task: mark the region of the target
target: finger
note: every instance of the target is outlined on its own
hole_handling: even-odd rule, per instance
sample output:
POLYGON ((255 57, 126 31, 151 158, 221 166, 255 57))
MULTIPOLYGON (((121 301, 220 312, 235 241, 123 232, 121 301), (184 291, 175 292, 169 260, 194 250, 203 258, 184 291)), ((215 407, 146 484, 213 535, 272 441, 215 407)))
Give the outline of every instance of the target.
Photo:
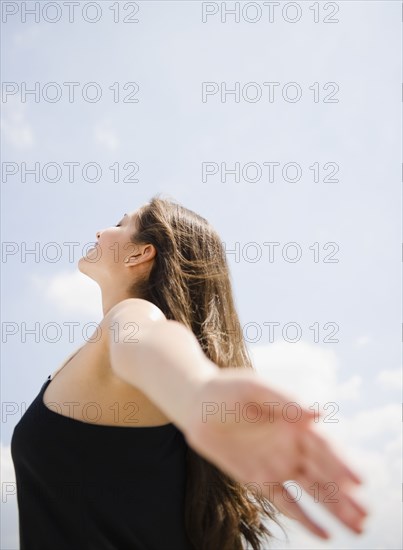
POLYGON ((297 521, 307 528, 311 532, 320 538, 327 539, 329 538, 329 533, 319 525, 312 520, 298 503, 295 497, 293 497, 286 487, 282 486, 283 487, 275 487, 273 493, 273 502, 280 512, 297 521))
POLYGON ((335 481, 330 480, 321 470, 316 463, 305 459, 304 464, 300 471, 307 481, 310 480, 309 492, 314 496, 315 500, 320 502, 323 504, 334 504, 338 502, 340 496, 348 500, 351 505, 355 508, 357 512, 364 516, 367 515, 366 509, 360 504, 342 487, 335 481))
POLYGON ((303 453, 312 460, 326 468, 326 474, 328 478, 338 482, 340 485, 350 480, 358 484, 362 484, 362 479, 346 465, 331 447, 327 441, 317 433, 312 430, 306 430, 301 436, 300 441, 303 453))
POLYGON ((335 482, 329 481, 323 482, 322 474, 318 474, 317 469, 308 467, 303 473, 297 474, 296 480, 314 499, 314 501, 319 503, 325 507, 336 517, 348 527, 357 533, 362 533, 362 523, 367 514, 366 510, 340 487, 335 482))

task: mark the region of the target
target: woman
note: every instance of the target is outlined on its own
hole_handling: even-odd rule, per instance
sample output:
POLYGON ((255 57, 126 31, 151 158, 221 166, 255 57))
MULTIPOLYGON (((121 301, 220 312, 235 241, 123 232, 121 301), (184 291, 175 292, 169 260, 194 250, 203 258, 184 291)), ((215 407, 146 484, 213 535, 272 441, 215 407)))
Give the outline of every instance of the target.
POLYGON ((234 303, 228 266, 219 236, 204 218, 178 204, 157 195, 136 211, 124 215, 118 224, 96 233, 97 245, 78 261, 79 270, 97 282, 101 288, 104 317, 92 338, 74 353, 43 385, 41 391, 13 431, 12 452, 16 473, 21 550, 87 549, 186 550, 237 550, 249 545, 255 550, 267 548, 271 521, 278 523, 278 510, 299 521, 318 537, 327 538, 328 534, 308 516, 281 484, 292 478, 306 490, 317 483, 320 502, 351 529, 359 534, 366 511, 350 496, 351 484, 362 482, 331 450, 326 442, 312 430, 313 413, 302 408, 300 420, 291 423, 280 414, 287 398, 272 391, 251 365, 234 303), (337 483, 337 499, 325 499, 327 482, 337 483))

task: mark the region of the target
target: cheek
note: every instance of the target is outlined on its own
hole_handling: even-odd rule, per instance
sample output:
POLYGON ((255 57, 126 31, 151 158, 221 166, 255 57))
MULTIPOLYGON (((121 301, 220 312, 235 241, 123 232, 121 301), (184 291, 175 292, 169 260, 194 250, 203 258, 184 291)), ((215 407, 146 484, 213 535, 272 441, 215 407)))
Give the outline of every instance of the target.
POLYGON ((113 234, 113 232, 104 232, 101 237, 99 241, 99 245, 101 246, 102 250, 105 254, 105 255, 109 255, 114 249, 118 249, 116 244, 117 240, 116 235, 113 234))
POLYGON ((125 246, 124 248, 125 243, 115 235, 104 235, 105 238, 103 239, 101 244, 103 261, 114 268, 118 268, 120 264, 124 261, 125 256, 127 255, 125 246))

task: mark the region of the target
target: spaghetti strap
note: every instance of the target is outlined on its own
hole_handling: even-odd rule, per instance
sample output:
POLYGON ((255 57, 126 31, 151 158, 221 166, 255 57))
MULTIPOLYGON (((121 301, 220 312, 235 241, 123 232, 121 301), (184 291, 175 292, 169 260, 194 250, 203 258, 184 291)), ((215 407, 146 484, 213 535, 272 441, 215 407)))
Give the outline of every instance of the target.
POLYGON ((53 380, 58 373, 72 360, 85 345, 86 344, 83 344, 76 350, 72 352, 64 362, 54 373, 49 375, 48 378, 48 380, 53 380))

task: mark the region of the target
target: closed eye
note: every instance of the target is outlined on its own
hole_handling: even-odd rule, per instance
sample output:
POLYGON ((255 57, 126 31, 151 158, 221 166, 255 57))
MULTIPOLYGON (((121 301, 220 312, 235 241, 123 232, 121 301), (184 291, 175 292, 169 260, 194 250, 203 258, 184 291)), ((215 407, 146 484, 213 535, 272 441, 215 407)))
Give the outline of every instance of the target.
MULTIPOLYGON (((116 227, 120 227, 121 226, 121 222, 119 222, 119 223, 114 226, 116 227)), ((127 216, 127 214, 124 214, 124 216, 127 216)))

